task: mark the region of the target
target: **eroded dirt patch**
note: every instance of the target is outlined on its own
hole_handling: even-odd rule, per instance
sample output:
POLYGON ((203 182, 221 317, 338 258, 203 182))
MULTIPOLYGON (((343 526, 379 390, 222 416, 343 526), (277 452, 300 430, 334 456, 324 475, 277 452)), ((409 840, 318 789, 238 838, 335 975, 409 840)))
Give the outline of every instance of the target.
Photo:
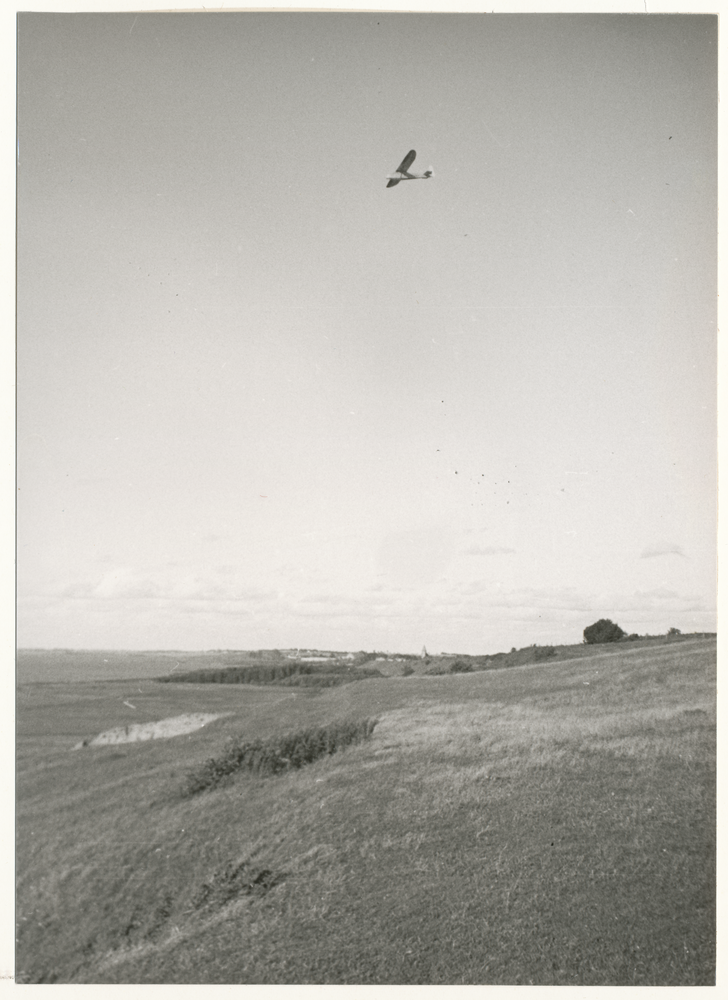
POLYGON ((192 732, 230 713, 211 714, 207 713, 192 713, 168 718, 153 722, 132 724, 108 730, 96 736, 84 739, 72 749, 76 750, 86 747, 112 745, 178 736, 192 732))

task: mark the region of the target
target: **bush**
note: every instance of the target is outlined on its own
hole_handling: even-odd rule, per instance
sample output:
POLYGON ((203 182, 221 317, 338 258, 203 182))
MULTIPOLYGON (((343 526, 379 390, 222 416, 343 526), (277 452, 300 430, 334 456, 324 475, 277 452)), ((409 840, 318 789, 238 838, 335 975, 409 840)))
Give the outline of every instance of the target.
POLYGON ((534 655, 535 662, 543 662, 556 654, 556 649, 552 646, 537 646, 534 655))
POLYGON ((450 673, 459 673, 472 672, 473 668, 471 663, 460 659, 457 659, 451 664, 449 669, 450 673))
POLYGON ((596 644, 614 642, 620 641, 625 635, 624 631, 616 624, 608 619, 601 619, 584 630, 583 634, 585 643, 592 644, 596 644))
POLYGON ((263 775, 273 775, 285 770, 296 769, 310 763, 323 756, 332 754, 346 746, 364 740, 370 736, 378 720, 372 718, 358 721, 346 721, 286 734, 266 740, 234 741, 222 756, 208 759, 199 767, 188 773, 184 791, 187 796, 215 787, 227 776, 240 770, 244 770, 263 775))
POLYGON ((450 672, 448 666, 441 662, 437 662, 428 669, 424 671, 424 676, 441 676, 450 672))
POLYGON ((256 685, 313 686, 329 687, 363 679, 367 677, 382 676, 380 671, 370 668, 356 668, 347 663, 336 661, 329 663, 302 663, 298 661, 286 661, 279 663, 271 663, 213 669, 202 669, 179 674, 171 674, 156 678, 157 682, 170 683, 248 684, 256 685))

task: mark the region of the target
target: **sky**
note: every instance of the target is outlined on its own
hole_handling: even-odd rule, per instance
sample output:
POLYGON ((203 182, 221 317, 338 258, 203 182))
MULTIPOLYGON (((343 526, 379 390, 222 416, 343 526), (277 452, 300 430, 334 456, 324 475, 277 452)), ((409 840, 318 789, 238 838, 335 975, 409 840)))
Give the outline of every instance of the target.
POLYGON ((142 14, 20 14, 18 33, 17 337, 18 341, 18 642, 21 647, 180 649, 300 647, 484 653, 535 643, 580 642, 584 627, 606 616, 630 633, 715 630, 717 20, 712 16, 287 14, 142 14), (434 177, 386 189, 386 178, 411 148, 434 177))

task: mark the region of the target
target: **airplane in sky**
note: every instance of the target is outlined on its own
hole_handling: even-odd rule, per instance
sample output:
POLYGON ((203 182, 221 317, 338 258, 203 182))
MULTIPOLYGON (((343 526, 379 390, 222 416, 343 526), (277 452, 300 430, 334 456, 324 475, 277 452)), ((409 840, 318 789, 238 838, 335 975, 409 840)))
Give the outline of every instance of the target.
POLYGON ((388 181, 387 188, 392 187, 404 180, 421 179, 429 179, 433 174, 433 167, 421 174, 411 173, 409 168, 415 159, 416 155, 416 150, 410 150, 403 160, 395 173, 387 176, 388 181))

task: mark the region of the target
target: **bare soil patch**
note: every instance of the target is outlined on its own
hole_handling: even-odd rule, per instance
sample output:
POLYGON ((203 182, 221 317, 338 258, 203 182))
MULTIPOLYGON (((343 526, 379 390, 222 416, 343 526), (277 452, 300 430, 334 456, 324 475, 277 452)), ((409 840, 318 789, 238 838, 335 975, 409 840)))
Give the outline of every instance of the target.
POLYGON ((105 731, 92 738, 86 738, 76 745, 73 749, 80 749, 92 746, 105 746, 171 737, 187 734, 203 727, 207 724, 221 718, 223 714, 193 713, 167 718, 159 721, 127 725, 105 731))

